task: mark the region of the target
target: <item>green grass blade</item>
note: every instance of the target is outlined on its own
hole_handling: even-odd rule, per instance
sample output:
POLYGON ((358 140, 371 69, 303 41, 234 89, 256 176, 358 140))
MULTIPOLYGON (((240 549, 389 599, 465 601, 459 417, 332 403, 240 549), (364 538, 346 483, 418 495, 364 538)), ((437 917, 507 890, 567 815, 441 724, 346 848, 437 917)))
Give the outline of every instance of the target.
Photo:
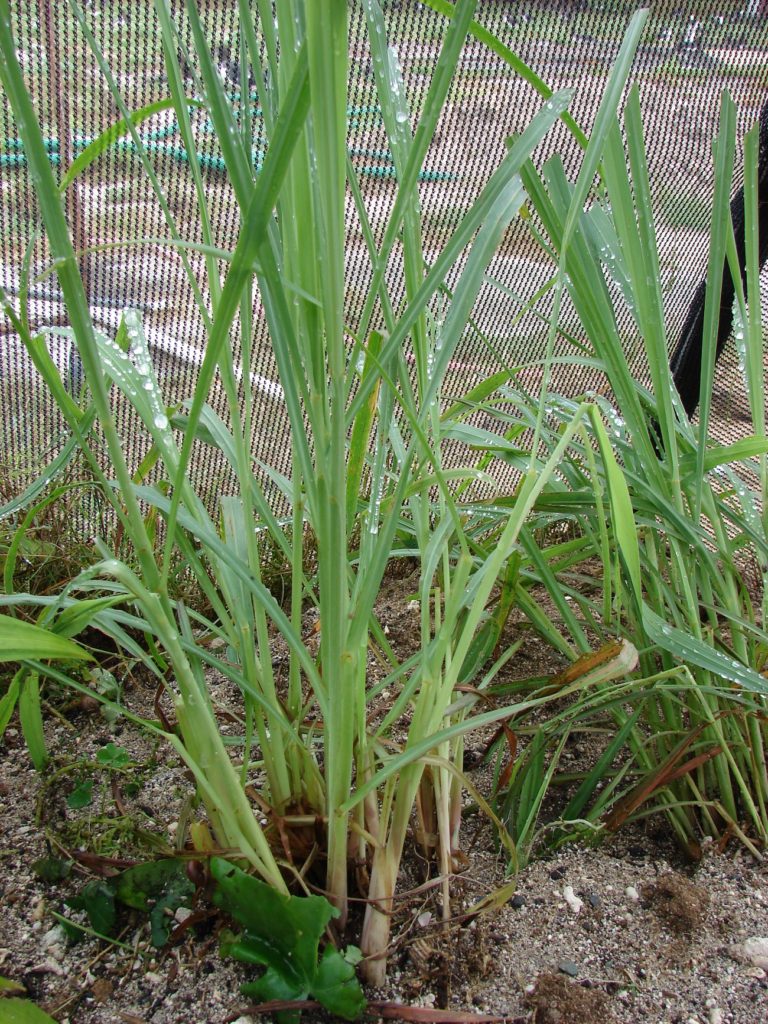
POLYGON ((736 109, 728 94, 724 92, 721 103, 719 131, 715 146, 715 191, 712 214, 701 355, 701 380, 699 404, 699 433, 697 453, 697 486, 694 496, 694 515, 698 518, 701 511, 705 457, 710 413, 722 284, 722 277, 725 260, 727 234, 730 223, 730 198, 735 149, 736 109))
MULTIPOLYGON (((471 241, 502 192, 519 171, 571 100, 572 90, 565 90, 556 94, 534 117, 524 131, 513 143, 501 164, 491 177, 478 198, 464 217, 435 261, 420 288, 399 319, 396 327, 384 345, 382 357, 385 361, 388 354, 399 350, 412 327, 430 300, 440 289, 450 269, 471 241)), ((350 407, 348 416, 354 417, 376 383, 372 380, 365 386, 361 386, 350 407)))
POLYGON ((582 654, 591 650, 590 645, 582 628, 571 606, 539 547, 528 528, 524 527, 521 531, 521 544, 532 565, 537 577, 545 587, 556 609, 562 618, 564 627, 570 634, 578 649, 582 654))
MULTIPOLYGON (((169 98, 157 101, 132 112, 128 120, 122 118, 104 131, 90 142, 74 160, 62 178, 59 187, 63 193, 76 178, 96 160, 113 146, 116 141, 130 132, 129 124, 135 128, 157 114, 174 108, 174 100, 169 98)), ((188 99, 189 104, 199 105, 198 101, 188 99)))
POLYGON ((653 216, 647 158, 642 126, 639 90, 636 86, 631 89, 625 112, 625 129, 627 137, 634 190, 636 217, 634 233, 623 236, 622 243, 631 244, 635 239, 639 242, 640 251, 632 281, 640 334, 645 341, 665 452, 671 460, 673 482, 676 477, 677 440, 674 389, 670 387, 668 346, 665 328, 661 270, 653 216))
POLYGON ((22 680, 27 670, 21 667, 14 675, 4 695, 0 700, 0 737, 1 739, 16 708, 21 686, 22 680))
MULTIPOLYGON (((543 98, 548 101, 555 93, 521 58, 482 25, 473 21, 468 28, 472 35, 500 57, 543 98)), ((563 112, 561 118, 581 147, 586 148, 588 141, 587 137, 570 114, 563 112)), ((445 0, 422 0, 426 5, 442 15, 454 19, 458 4, 452 4, 445 0)))
POLYGON ((637 531, 631 498, 625 477, 620 468, 613 453, 608 435, 595 407, 589 410, 594 434, 597 439, 603 463, 612 516, 612 525, 617 544, 626 568, 635 602, 640 608, 642 600, 642 578, 637 531))
MULTIPOLYGON (((361 492, 365 458, 370 446, 371 434, 377 403, 377 390, 373 390, 366 405, 362 406, 353 423, 350 439, 346 486, 346 514, 348 529, 352 530, 357 505, 361 492)), ((369 373, 375 373, 384 337, 380 332, 372 332, 366 347, 361 379, 365 380, 369 373)))
POLYGON ((188 0, 187 10, 197 57, 200 63, 200 72, 205 91, 205 108, 212 122, 233 189, 241 210, 247 206, 253 186, 253 174, 250 158, 244 147, 222 80, 219 75, 208 47, 204 30, 194 0, 188 0))
POLYGON ((626 719, 607 745, 595 764, 561 814, 561 818, 566 821, 581 817, 586 806, 599 785, 603 785, 606 778, 611 775, 611 766, 621 750, 627 742, 634 728, 638 725, 644 706, 640 703, 626 719))
MULTIPOLYGON (((243 292, 249 287, 255 261, 260 255, 265 286, 262 297, 274 337, 287 340, 290 346, 293 335, 287 299, 280 285, 280 276, 268 237, 268 226, 295 147, 302 132, 309 107, 308 66, 304 49, 303 59, 299 60, 276 125, 275 140, 268 150, 261 172, 243 213, 241 230, 222 293, 216 319, 212 326, 188 416, 188 428, 183 442, 179 464, 179 479, 186 474, 197 428, 215 372, 229 339, 229 332, 237 314, 243 292)), ((281 367, 290 422, 301 422, 302 415, 295 368, 301 366, 301 358, 295 346, 290 355, 277 345, 275 351, 281 367)), ((182 488, 176 487, 169 522, 169 537, 173 535, 182 488)), ((304 463, 302 468, 311 475, 311 461, 306 444, 297 446, 304 463)), ((170 562, 170 548, 166 555, 166 573, 170 562)))
POLYGON ((764 436, 768 427, 766 421, 764 364, 761 357, 762 345, 760 312, 763 308, 761 292, 758 226, 759 222, 758 207, 759 200, 758 177, 760 137, 760 125, 756 124, 746 135, 744 141, 744 181, 746 278, 749 315, 747 321, 747 335, 744 340, 746 347, 745 367, 753 428, 757 434, 764 436))
POLYGON ((693 636, 663 621, 652 608, 644 605, 642 609, 643 624, 649 638, 662 649, 667 651, 674 657, 696 666, 733 683, 752 693, 768 696, 768 680, 753 669, 730 657, 693 636))
POLYGON ((611 70, 595 119, 591 135, 564 217, 559 249, 558 272, 540 392, 540 398, 532 447, 532 465, 537 453, 543 428, 555 344, 557 336, 561 304, 567 273, 571 272, 579 256, 569 251, 572 238, 583 218, 584 206, 594 181, 626 82, 629 75, 634 57, 648 14, 647 10, 639 9, 633 16, 626 32, 618 55, 611 70))
MULTIPOLYGON (((19 127, 30 169, 30 177, 35 187, 41 215, 44 223, 64 301, 97 412, 104 431, 111 458, 119 484, 127 495, 130 489, 130 477, 115 430, 109 400, 94 341, 94 333, 87 299, 69 234, 61 196, 55 181, 33 105, 26 90, 11 34, 4 31, 0 33, 0 80, 6 92, 19 127)), ((149 582, 157 583, 157 572, 139 509, 131 505, 129 497, 126 515, 131 519, 133 540, 137 554, 149 582)), ((11 26, 7 0, 0 0, 0 24, 11 26)))

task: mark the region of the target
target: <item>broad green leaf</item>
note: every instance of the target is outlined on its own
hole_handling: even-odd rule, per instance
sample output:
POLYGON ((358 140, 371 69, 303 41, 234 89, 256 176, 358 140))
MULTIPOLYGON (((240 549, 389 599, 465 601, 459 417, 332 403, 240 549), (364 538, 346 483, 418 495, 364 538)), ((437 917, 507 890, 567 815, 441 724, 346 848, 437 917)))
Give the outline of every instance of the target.
MULTIPOLYGON (((255 1002, 269 1002, 274 1000, 291 1001, 307 998, 309 992, 300 992, 295 986, 272 967, 268 968, 256 981, 242 984, 240 990, 243 995, 255 1002)), ((247 934, 238 938, 232 937, 230 933, 223 932, 220 950, 222 956, 231 956, 245 963, 262 964, 259 954, 252 949, 247 934)), ((274 1013, 275 1024, 300 1024, 302 1014, 297 1010, 284 1010, 274 1013)))
POLYGON ((21 993, 26 991, 24 985, 11 979, 0 976, 0 993, 8 994, 9 993, 21 993))
POLYGON ((131 763, 131 756, 126 749, 118 746, 112 742, 109 742, 96 753, 96 761, 101 765, 105 767, 118 769, 122 768, 131 763))
POLYGON ((29 1000, 13 997, 0 1000, 0 1020, 5 1024, 56 1024, 54 1019, 29 1000))
POLYGON ((116 899, 127 906, 149 913, 151 929, 151 941, 154 946, 160 947, 166 944, 173 924, 172 912, 181 907, 190 907, 195 890, 195 886, 186 873, 186 862, 180 859, 169 858, 140 864, 123 872, 109 882, 116 899))
POLYGON ((73 861, 53 856, 47 856, 34 861, 31 866, 32 871, 42 880, 49 883, 58 882, 70 876, 72 869, 73 861))
POLYGON ((318 964, 318 946, 326 926, 338 913, 325 898, 318 896, 287 896, 218 857, 211 860, 211 873, 216 883, 212 900, 246 929, 243 935, 225 946, 227 952, 240 959, 263 964, 269 971, 248 989, 251 995, 299 999, 312 995, 328 1009, 348 1020, 354 1019, 364 1010, 365 1002, 352 967, 331 946, 318 964))
POLYGON ((346 1020, 355 1020, 360 1016, 365 1008, 366 1002, 356 977, 354 965, 338 950, 329 944, 325 947, 312 984, 311 994, 330 1012, 346 1020))
POLYGON ((72 809, 79 809, 91 805, 93 801, 93 779, 87 779, 78 783, 67 798, 66 802, 68 807, 72 809))
POLYGON ((98 613, 125 602, 124 596, 118 596, 74 601, 59 613, 50 627, 57 636, 70 638, 78 634, 90 624, 98 613))
POLYGON ((49 659, 62 660, 93 660, 91 655, 81 647, 70 640, 55 634, 49 630, 6 615, 0 615, 0 662, 49 659))
POLYGON ((108 881, 100 880, 94 880, 86 885, 79 895, 66 900, 66 905, 72 909, 84 911, 87 915, 91 926, 95 932, 103 936, 111 936, 114 932, 117 920, 117 915, 112 887, 108 881))
POLYGON ((40 772, 46 766, 48 759, 40 702, 39 677, 37 672, 29 672, 23 680, 18 700, 19 718, 27 749, 31 760, 35 768, 40 772))
MULTIPOLYGON (((171 882, 177 880, 182 876, 186 877, 186 863, 180 859, 168 858, 162 860, 146 862, 128 869, 111 880, 113 891, 119 901, 135 909, 146 911, 150 909, 152 902, 161 896, 171 882)), ((194 885, 189 882, 189 892, 194 892, 194 885)))

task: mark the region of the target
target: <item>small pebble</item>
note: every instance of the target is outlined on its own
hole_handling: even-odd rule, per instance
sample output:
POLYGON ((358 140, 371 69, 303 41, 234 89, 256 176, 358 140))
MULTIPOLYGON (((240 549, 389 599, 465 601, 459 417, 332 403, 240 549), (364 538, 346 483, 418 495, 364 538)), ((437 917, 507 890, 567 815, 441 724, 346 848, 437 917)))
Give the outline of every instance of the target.
POLYGON ((550 879, 555 880, 559 880, 565 877, 566 873, 566 869, 563 867, 557 867, 550 871, 549 875, 550 879))
POLYGON ((600 909, 602 906, 602 900, 598 894, 593 893, 588 895, 588 901, 590 905, 593 909, 600 909))
POLYGON ((154 986, 157 986, 163 983, 163 978, 160 974, 151 971, 147 971, 143 976, 145 981, 154 986))
POLYGON ((49 957, 42 962, 30 968, 28 973, 33 974, 45 974, 49 973, 61 977, 65 976, 68 972, 68 968, 58 963, 52 958, 49 957))
POLYGON ((625 894, 630 900, 634 901, 638 901, 640 897, 639 893, 635 886, 630 885, 625 888, 625 894))
POLYGON ((723 1024, 723 1020, 722 1011, 716 1006, 709 1009, 709 1024, 723 1024))
POLYGON ((570 977, 577 977, 579 972, 578 966, 573 962, 569 960, 564 960, 559 962, 557 966, 559 971, 570 977))
POLYGON ((510 904, 513 909, 519 909, 525 906, 527 902, 526 897, 520 894, 517 894, 511 899, 510 904))
POLYGON ((750 937, 745 940, 742 945, 742 951, 746 959, 750 961, 754 966, 768 971, 768 937, 750 937))
POLYGON ((60 924, 56 924, 41 937, 40 943, 43 949, 51 951, 53 947, 66 945, 66 933, 60 924))
POLYGON ((577 896, 575 894, 572 886, 569 885, 564 887, 563 894, 564 899, 571 911, 575 914, 579 914, 584 905, 583 901, 577 896))

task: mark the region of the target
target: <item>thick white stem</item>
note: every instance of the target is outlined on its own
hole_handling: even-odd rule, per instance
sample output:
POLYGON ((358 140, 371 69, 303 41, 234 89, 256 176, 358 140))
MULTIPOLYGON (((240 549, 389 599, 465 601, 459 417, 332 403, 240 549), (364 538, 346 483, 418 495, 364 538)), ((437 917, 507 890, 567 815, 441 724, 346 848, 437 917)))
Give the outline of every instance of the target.
POLYGON ((437 818, 438 822, 437 835, 439 867, 442 878, 442 894, 443 898, 442 915, 443 922, 447 923, 450 917, 450 875, 452 871, 452 848, 450 824, 450 801, 451 779, 444 770, 438 769, 435 779, 435 791, 437 818))
POLYGON ((361 973, 368 984, 375 987, 383 986, 386 976, 386 953, 390 935, 395 881, 399 864, 399 857, 395 857, 385 848, 379 848, 374 852, 369 892, 369 901, 366 907, 361 943, 361 950, 366 958, 361 965, 361 973))

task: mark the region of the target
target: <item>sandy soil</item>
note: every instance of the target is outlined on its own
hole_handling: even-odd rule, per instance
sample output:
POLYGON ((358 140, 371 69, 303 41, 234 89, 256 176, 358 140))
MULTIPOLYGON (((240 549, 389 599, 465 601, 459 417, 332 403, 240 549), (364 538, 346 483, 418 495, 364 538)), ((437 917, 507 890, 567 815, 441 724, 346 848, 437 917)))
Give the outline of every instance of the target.
MULTIPOLYGON (((493 1020, 530 1024, 759 1024, 768 1019, 768 868, 732 843, 723 853, 706 844, 699 864, 684 863, 659 817, 631 825, 599 848, 567 847, 533 862, 518 874, 514 897, 496 911, 469 917, 465 911, 508 880, 490 826, 472 813, 465 821, 463 843, 469 866, 451 880, 453 923, 446 932, 440 921, 439 887, 425 888, 424 866, 414 856, 405 864, 396 911, 387 988, 371 994, 370 1020, 436 1021, 493 1020)), ((174 847, 189 781, 170 752, 122 721, 107 723, 95 707, 69 703, 59 694, 47 724, 53 764, 43 778, 30 769, 17 723, 12 722, 0 751, 0 810, 4 831, 0 847, 0 974, 23 984, 32 998, 61 1024, 246 1024, 269 1017, 250 1012, 238 986, 254 973, 217 955, 220 917, 203 915, 195 928, 180 928, 173 944, 159 951, 151 946, 146 916, 126 912, 116 946, 88 937, 71 946, 53 915, 94 876, 174 847), (120 774, 92 768, 97 751, 111 741, 131 752, 131 772, 120 774), (63 880, 43 882, 35 862, 50 854, 73 860, 71 874, 63 880), (88 777, 93 781, 93 803, 78 810, 67 805, 73 790, 88 777)), ((414 639, 407 599, 409 579, 385 587, 378 609, 392 640, 407 649, 414 639)), ((154 691, 135 679, 126 686, 126 699, 139 713, 152 714, 154 691)), ((329 1020, 321 1010, 308 1008, 304 1021, 329 1020)), ((473 783, 484 788, 484 768, 472 771, 473 783)), ((232 695, 220 690, 217 695, 224 704, 232 695)), ((523 656, 536 657, 533 643, 523 656)))

